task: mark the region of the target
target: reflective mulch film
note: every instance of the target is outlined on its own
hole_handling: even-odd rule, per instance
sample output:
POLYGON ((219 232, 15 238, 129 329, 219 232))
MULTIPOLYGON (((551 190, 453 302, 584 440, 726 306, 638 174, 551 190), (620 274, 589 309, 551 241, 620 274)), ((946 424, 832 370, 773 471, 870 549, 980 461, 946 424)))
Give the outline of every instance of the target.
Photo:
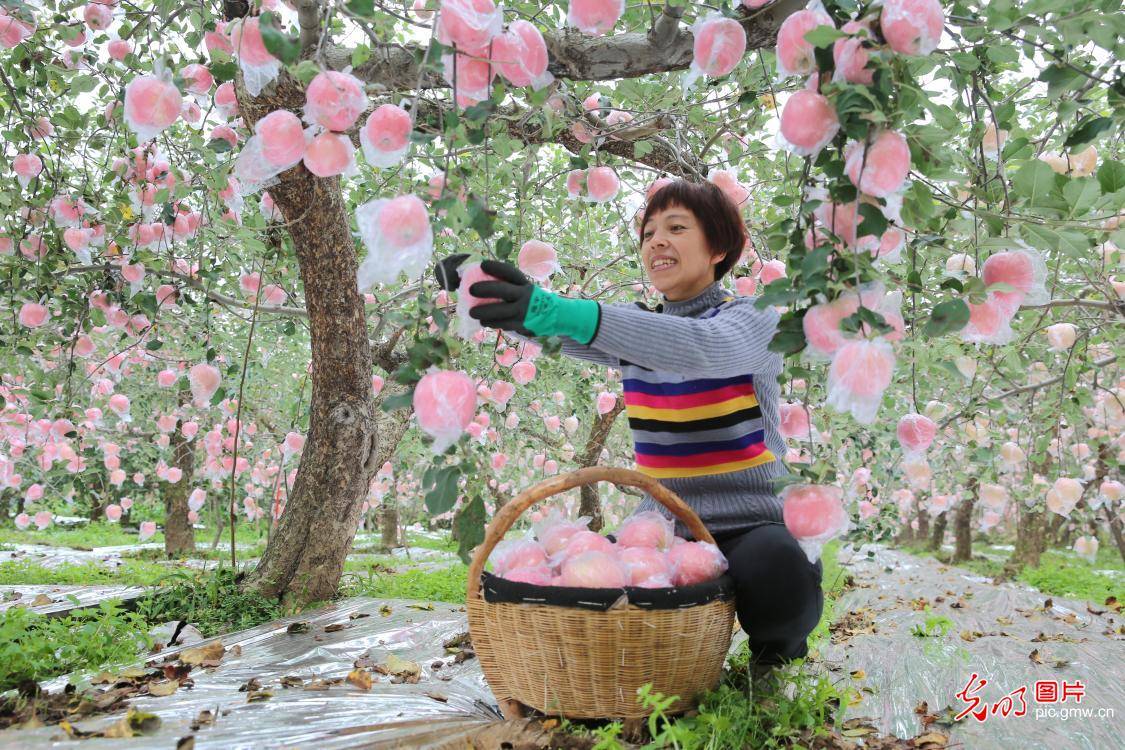
MULTIPOLYGON (((142 696, 130 700, 135 709, 159 715, 161 723, 155 734, 123 740, 94 738, 81 741, 82 748, 173 748, 179 739, 194 734, 196 748, 314 747, 320 750, 348 747, 441 747, 500 719, 475 657, 465 658, 468 652, 443 646, 468 630, 462 607, 446 604, 352 598, 322 609, 189 646, 196 649, 218 639, 227 650, 216 668, 195 667, 190 673, 194 686, 183 686, 167 697, 142 696), (372 680, 367 691, 345 679, 357 664, 372 680), (193 732, 192 724, 203 711, 211 711, 216 721, 193 732), (406 679, 378 673, 380 668, 406 675, 406 679), (417 683, 410 674, 417 666, 417 683)), ((0 732, 0 748, 32 749, 76 746, 57 725, 37 729, 0 732)), ((120 713, 76 722, 80 730, 99 730, 122 719, 120 713)), ((178 646, 148 659, 150 666, 181 650, 178 646)), ((65 677, 46 685, 55 691, 65 685, 65 677)))
POLYGON ((1044 595, 1024 586, 1009 583, 999 584, 928 558, 920 558, 871 544, 857 549, 842 547, 838 559, 857 585, 844 592, 835 605, 831 641, 820 653, 830 670, 846 680, 855 671, 854 686, 864 691, 862 703, 848 708, 847 717, 868 716, 881 731, 908 738, 921 732, 923 715, 937 716, 939 722, 974 705, 983 721, 969 714, 949 728, 935 723, 934 728, 950 732, 950 739, 974 750, 1025 748, 1100 748, 1121 747, 1120 728, 1125 712, 1125 688, 1119 679, 1125 668, 1122 615, 1100 602, 1075 601, 1044 595), (1054 682, 1061 698, 1065 681, 1072 696, 1065 702, 1036 702, 1036 682, 1047 682, 1040 697, 1048 698, 1054 682), (958 697, 975 673, 978 677, 962 699, 958 697), (1023 696, 1027 715, 1015 716, 1023 696), (1081 682, 1082 701, 1073 698, 1081 682), (1011 706, 1003 699, 1012 694, 1011 706))
POLYGON ((23 606, 36 613, 48 615, 62 615, 75 610, 98 605, 105 601, 114 600, 126 601, 135 599, 144 593, 144 587, 114 586, 60 585, 23 584, 19 585, 0 585, 0 612, 14 606, 23 606))

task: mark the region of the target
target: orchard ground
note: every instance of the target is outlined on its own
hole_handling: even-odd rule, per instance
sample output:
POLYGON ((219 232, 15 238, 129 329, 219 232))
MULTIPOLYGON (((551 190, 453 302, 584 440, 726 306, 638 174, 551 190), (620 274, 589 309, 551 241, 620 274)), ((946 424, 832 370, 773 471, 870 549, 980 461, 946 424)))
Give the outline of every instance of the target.
MULTIPOLYGON (((6 609, 0 613, 0 641, 20 654, 0 671, 0 689, 26 689, 29 680, 47 682, 63 674, 82 687, 96 673, 121 674, 152 648, 151 630, 172 620, 189 622, 203 637, 222 636, 300 613, 263 597, 241 594, 221 556, 197 555, 198 568, 136 544, 115 525, 96 523, 73 528, 54 528, 30 535, 7 533, 0 544, 0 580, 6 609), (47 600, 30 601, 38 591, 52 601, 66 598, 55 586, 71 591, 101 587, 141 586, 141 593, 123 604, 111 598, 51 617, 34 614, 47 600), (87 561, 66 562, 66 554, 93 553, 87 561)), ((865 669, 826 653, 864 629, 855 624, 865 611, 840 607, 841 595, 858 587, 902 591, 891 581, 890 569, 859 578, 839 561, 867 558, 861 537, 831 543, 823 550, 825 611, 810 639, 810 657, 803 664, 782 670, 780 677, 747 690, 750 681, 745 644, 737 638, 721 685, 688 717, 664 717, 658 710, 644 727, 616 722, 564 722, 542 734, 565 734, 576 747, 631 747, 648 742, 653 747, 737 747, 788 747, 800 742, 813 747, 845 747, 842 743, 865 737, 877 747, 908 747, 888 738, 878 727, 880 690, 863 674, 877 668, 875 661, 865 669)), ((404 534, 409 544, 390 550, 361 533, 336 598, 369 597, 401 608, 412 601, 425 608, 437 603, 464 604, 467 570, 447 532, 414 526, 404 534)), ((959 571, 966 580, 1016 579, 1014 586, 1040 597, 1083 600, 1091 611, 1114 611, 1125 598, 1125 567, 1109 544, 1092 564, 1068 551, 1047 552, 1038 567, 1005 572, 1006 547, 1002 538, 993 538, 959 571)), ((933 651, 933 641, 960 642, 962 636, 944 615, 957 613, 938 604, 949 591, 916 591, 917 598, 937 601, 925 607, 918 643, 933 651)), ((919 747, 941 747, 937 739, 955 729, 951 709, 965 705, 951 694, 946 705, 932 705, 918 716, 919 747)), ((0 738, 11 737, 27 717, 25 700, 13 700, 10 693, 1 718, 9 728, 0 738)), ((917 561, 948 559, 949 550, 933 551, 906 541, 900 549, 917 561)), ((259 540, 239 526, 240 556, 247 564, 261 548, 259 540)), ((969 657, 952 660, 967 670, 974 667, 969 657)), ((209 534, 198 529, 201 544, 209 534)), ((922 691, 913 702, 924 704, 922 691)), ((660 697, 648 697, 656 708, 660 697)), ((875 629, 881 618, 866 624, 875 629)))

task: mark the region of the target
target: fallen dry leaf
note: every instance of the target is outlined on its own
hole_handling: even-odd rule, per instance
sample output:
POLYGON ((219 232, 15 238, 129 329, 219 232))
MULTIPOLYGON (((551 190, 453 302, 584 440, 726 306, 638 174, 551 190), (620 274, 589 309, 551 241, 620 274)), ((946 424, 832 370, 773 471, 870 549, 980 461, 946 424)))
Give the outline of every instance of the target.
POLYGON ((213 725, 214 719, 214 714, 209 710, 201 710, 190 726, 193 731, 197 731, 202 727, 213 725))
POLYGON ((46 595, 47 594, 39 593, 31 602, 31 606, 45 606, 54 604, 56 602, 51 597, 46 595))
POLYGON ((178 739, 176 746, 176 750, 194 750, 195 744, 195 739, 193 735, 189 735, 178 739))
POLYGON ((374 665, 374 669, 378 672, 389 676, 401 678, 404 682, 415 683, 419 681, 421 674, 421 667, 417 663, 403 659, 392 653, 391 652, 383 663, 374 665))
POLYGON ((305 622, 293 622, 286 629, 286 633, 291 634, 301 634, 309 632, 309 625, 305 622))
POLYGON ((273 697, 273 692, 269 690, 257 690, 255 691, 249 691, 247 697, 247 703, 262 702, 268 700, 273 697))
POLYGON ((176 692, 180 685, 179 680, 168 680, 164 681, 151 683, 148 686, 149 695, 157 697, 163 697, 171 695, 176 692))
POLYGON ((179 653, 179 660, 185 664, 198 665, 205 665, 205 662, 216 663, 220 661, 226 650, 221 641, 216 640, 200 646, 185 649, 179 653))
POLYGON ((448 701, 448 696, 438 692, 434 691, 429 691, 423 694, 436 701, 442 702, 444 703, 448 701))
POLYGON ((353 612, 349 617, 350 620, 353 620, 370 617, 370 613, 353 612))
POLYGON ((242 684, 239 688, 239 692, 251 692, 261 689, 261 682, 255 677, 242 684))
POLYGON ((1117 596, 1110 596, 1105 600, 1104 605, 1116 613, 1121 613, 1122 605, 1118 601, 1117 596))
POLYGON ((434 611, 434 606, 431 602, 426 604, 411 604, 405 605, 409 608, 417 610, 426 611, 434 611))
POLYGON ((346 628, 352 627, 349 623, 334 623, 324 627, 324 633, 330 633, 337 632, 346 628))
POLYGON ((283 688, 301 687, 304 683, 303 678, 293 675, 282 676, 280 683, 283 688))
POLYGON ((371 673, 364 669, 354 669, 347 674, 346 681, 363 690, 370 690, 373 684, 373 679, 371 673))
POLYGON ((1044 663, 1040 653, 1039 649, 1035 649, 1029 654, 1029 658, 1032 662, 1040 665, 1044 663))
POLYGON ((392 608, 388 605, 384 605, 380 607, 379 612, 384 617, 392 615, 392 608))
POLYGON ((937 732, 930 732, 913 738, 914 747, 920 750, 937 750, 948 747, 949 738, 947 735, 937 732))
POLYGON ((855 680, 860 680, 865 679, 866 675, 865 670, 861 669, 850 672, 851 677, 855 680))
POLYGON ((124 717, 101 732, 94 733, 89 736, 100 736, 108 738, 129 738, 139 735, 149 735, 155 733, 161 725, 161 719, 154 714, 142 712, 130 709, 124 717))

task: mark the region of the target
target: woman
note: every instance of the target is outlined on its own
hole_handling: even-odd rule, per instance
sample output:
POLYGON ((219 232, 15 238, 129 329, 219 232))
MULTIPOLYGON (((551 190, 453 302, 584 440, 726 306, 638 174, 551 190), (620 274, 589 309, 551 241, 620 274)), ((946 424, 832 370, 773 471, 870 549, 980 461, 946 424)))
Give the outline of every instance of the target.
MULTIPOLYGON (((786 447, 779 433, 779 376, 782 370, 782 356, 767 349, 780 317, 774 309, 758 310, 751 298, 732 296, 720 282, 739 259, 748 238, 738 210, 716 185, 678 180, 660 189, 646 206, 640 230, 641 258, 652 285, 664 295, 655 312, 641 306, 611 305, 560 296, 535 286, 515 267, 499 261, 483 261, 482 271, 501 280, 477 282, 468 290, 475 296, 502 300, 474 307, 469 314, 484 325, 526 335, 562 337, 564 355, 622 369, 626 408, 634 440, 637 470, 658 480, 695 509, 726 555, 736 587, 737 612, 756 664, 771 665, 807 655, 807 636, 818 623, 823 605, 821 563, 812 564, 782 523, 782 503, 773 491, 771 479, 788 473, 781 460, 786 447)), ((439 279, 448 288, 457 288, 454 269, 465 256, 453 256, 438 266, 439 279)), ((635 511, 666 510, 647 496, 635 511)), ((682 524, 677 523, 677 535, 689 536, 682 524)))

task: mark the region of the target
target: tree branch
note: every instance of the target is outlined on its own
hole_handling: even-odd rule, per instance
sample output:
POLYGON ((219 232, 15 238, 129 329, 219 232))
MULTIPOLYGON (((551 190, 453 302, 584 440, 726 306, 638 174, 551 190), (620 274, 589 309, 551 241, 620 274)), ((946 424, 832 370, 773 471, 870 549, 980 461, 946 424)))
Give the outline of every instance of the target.
MULTIPOLYGON (((547 30, 543 34, 550 58, 548 69, 556 78, 589 81, 612 80, 687 69, 693 57, 694 37, 690 31, 680 26, 675 14, 678 9, 666 5, 650 32, 630 32, 598 37, 588 36, 572 29, 547 30)), ((416 45, 383 45, 375 50, 371 58, 352 73, 366 82, 382 84, 390 89, 412 89, 420 78, 423 89, 448 88, 448 84, 438 72, 427 71, 420 77, 417 60, 423 58, 425 49, 416 45)), ((777 29, 786 17, 804 6, 802 0, 781 0, 754 12, 742 9, 741 23, 747 35, 747 49, 751 50, 775 46, 777 29)), ((341 70, 351 64, 351 49, 333 45, 325 48, 325 60, 330 68, 341 70)))
POLYGON ((317 46, 320 40, 320 4, 318 0, 298 0, 297 10, 298 14, 298 23, 300 30, 301 53, 305 53, 317 46))

